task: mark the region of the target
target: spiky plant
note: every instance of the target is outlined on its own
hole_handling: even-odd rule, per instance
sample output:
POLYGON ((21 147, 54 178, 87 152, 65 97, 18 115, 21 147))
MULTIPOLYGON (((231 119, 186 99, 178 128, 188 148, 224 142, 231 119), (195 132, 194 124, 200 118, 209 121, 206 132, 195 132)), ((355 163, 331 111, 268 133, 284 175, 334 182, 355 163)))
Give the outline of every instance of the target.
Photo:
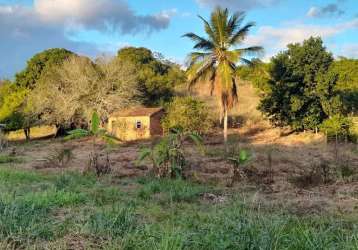
POLYGON ((237 47, 244 41, 247 36, 249 31, 255 24, 252 22, 242 25, 245 16, 244 12, 236 12, 231 15, 228 10, 218 7, 212 13, 209 22, 199 15, 199 17, 203 22, 207 38, 202 37, 193 33, 188 33, 183 36, 190 38, 195 44, 193 48, 197 50, 189 55, 189 66, 188 71, 189 89, 199 82, 210 82, 210 92, 216 95, 220 103, 221 111, 220 121, 224 117, 224 140, 226 145, 227 139, 227 129, 228 111, 233 108, 238 99, 237 90, 238 89, 236 75, 237 66, 240 62, 246 64, 251 64, 251 61, 245 58, 248 54, 255 54, 263 51, 262 47, 256 46, 241 48, 237 47))

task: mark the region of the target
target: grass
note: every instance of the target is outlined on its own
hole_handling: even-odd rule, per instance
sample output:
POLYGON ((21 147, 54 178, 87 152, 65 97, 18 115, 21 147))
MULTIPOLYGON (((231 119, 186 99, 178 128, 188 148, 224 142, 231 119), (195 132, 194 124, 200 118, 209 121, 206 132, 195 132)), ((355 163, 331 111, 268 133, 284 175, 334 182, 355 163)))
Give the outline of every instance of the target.
POLYGON ((250 203, 239 194, 182 180, 159 180, 148 177, 135 179, 113 180, 111 176, 101 179, 72 172, 61 174, 44 174, 13 169, 8 167, 0 167, 0 249, 65 249, 82 246, 87 249, 235 249, 358 249, 358 217, 348 218, 336 215, 312 215, 300 217, 278 208, 272 208, 250 203), (215 204, 203 198, 205 193, 221 194, 228 197, 225 202, 215 204))
MULTIPOLYGON (((41 138, 53 135, 55 134, 57 129, 56 128, 55 126, 38 126, 36 127, 32 127, 31 130, 31 134, 30 132, 31 139, 41 138)), ((7 137, 8 140, 13 141, 26 140, 23 130, 16 130, 18 131, 13 131, 8 134, 7 137)))

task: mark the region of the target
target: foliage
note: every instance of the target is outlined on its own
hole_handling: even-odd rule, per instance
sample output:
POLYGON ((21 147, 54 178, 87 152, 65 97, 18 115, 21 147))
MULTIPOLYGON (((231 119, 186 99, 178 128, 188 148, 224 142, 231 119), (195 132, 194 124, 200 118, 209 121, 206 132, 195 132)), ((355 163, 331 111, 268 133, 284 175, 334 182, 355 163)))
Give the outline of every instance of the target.
POLYGON ((168 105, 166 109, 166 116, 163 118, 162 123, 163 129, 168 132, 173 128, 179 128, 185 131, 194 131, 200 134, 205 134, 211 129, 213 125, 213 121, 208 109, 204 102, 198 100, 191 97, 175 97, 168 105))
POLYGON ((27 89, 34 89, 37 84, 43 73, 51 69, 51 68, 60 66, 65 60, 74 54, 74 53, 65 49, 57 48, 52 48, 54 49, 49 49, 35 55, 27 62, 27 67, 22 71, 16 74, 16 79, 15 81, 17 85, 23 87, 27 89))
POLYGON ((97 111, 100 118, 103 122, 114 111, 140 102, 141 96, 136 76, 135 68, 131 64, 122 62, 117 59, 99 60, 96 65, 88 58, 75 56, 66 60, 62 66, 54 68, 42 76, 37 86, 32 92, 30 98, 33 113, 38 114, 43 122, 47 124, 56 124, 64 126, 87 127, 90 122, 93 110, 97 111))
POLYGON ((270 63, 265 63, 258 59, 254 60, 252 60, 252 64, 248 65, 242 65, 238 67, 236 72, 237 76, 240 80, 248 81, 252 83, 254 87, 255 87, 261 91, 266 92, 269 90, 269 83, 270 77, 269 73, 270 69, 270 63))
POLYGON ((24 101, 28 92, 25 88, 19 87, 14 84, 14 83, 7 81, 0 86, 0 122, 6 124, 5 130, 10 131, 17 130, 23 128, 25 123, 25 118, 23 112, 22 112, 24 101))
POLYGON ((338 75, 338 80, 335 89, 342 97, 346 113, 358 113, 358 108, 357 110, 358 104, 358 59, 353 59, 341 58, 334 61, 330 68, 330 72, 338 75))
POLYGON ((350 129, 352 126, 352 121, 347 117, 345 117, 341 115, 334 115, 323 122, 321 126, 321 130, 325 132, 328 136, 348 136, 350 133, 350 129))
POLYGON ((337 78, 336 74, 326 74, 333 60, 331 53, 327 52, 321 39, 312 37, 301 44, 288 44, 288 50, 280 53, 271 60, 272 66, 270 70, 271 79, 269 82, 270 89, 265 93, 264 97, 261 101, 259 109, 266 114, 274 125, 283 126, 290 125, 294 130, 311 129, 316 129, 328 116, 339 112, 341 108, 341 103, 339 95, 334 89, 336 84, 337 78))
POLYGON ((118 51, 118 59, 124 63, 129 63, 134 65, 137 71, 141 91, 142 90, 144 98, 143 100, 145 105, 157 105, 164 101, 168 101, 174 94, 175 87, 185 82, 186 78, 184 73, 180 68, 180 66, 166 60, 162 60, 161 55, 157 56, 148 49, 144 48, 127 47, 118 51))
POLYGON ((158 178, 169 177, 173 178, 182 177, 184 168, 187 163, 185 158, 184 143, 186 140, 190 140, 194 142, 201 150, 202 146, 202 139, 197 133, 187 132, 180 129, 172 129, 168 135, 163 138, 156 144, 151 148, 142 148, 140 152, 139 159, 139 163, 146 159, 150 159, 153 165, 153 169, 154 173, 158 178))
POLYGON ((236 72, 238 63, 251 64, 250 61, 244 58, 246 55, 256 53, 262 51, 262 47, 250 47, 237 49, 236 47, 241 44, 246 37, 249 31, 255 24, 251 22, 242 26, 241 25, 244 18, 244 13, 240 12, 233 13, 230 17, 228 9, 222 9, 218 6, 212 13, 209 21, 199 16, 203 23, 208 39, 192 33, 188 33, 184 35, 195 43, 194 48, 196 51, 191 53, 189 57, 189 67, 187 72, 189 80, 189 88, 201 81, 210 82, 211 93, 215 93, 218 99, 224 119, 224 140, 227 141, 227 121, 228 111, 234 106, 237 101, 237 81, 236 72))
POLYGON ((236 182, 240 181, 241 177, 244 175, 242 169, 240 169, 240 168, 245 166, 250 160, 252 157, 249 151, 245 150, 246 149, 241 149, 237 147, 234 147, 227 158, 228 161, 232 164, 233 168, 233 174, 232 179, 231 186, 236 182))

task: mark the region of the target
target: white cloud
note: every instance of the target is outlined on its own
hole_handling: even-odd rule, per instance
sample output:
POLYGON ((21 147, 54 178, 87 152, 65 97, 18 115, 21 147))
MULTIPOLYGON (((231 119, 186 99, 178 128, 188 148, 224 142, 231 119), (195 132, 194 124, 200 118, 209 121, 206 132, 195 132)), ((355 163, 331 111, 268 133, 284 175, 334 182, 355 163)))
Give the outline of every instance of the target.
POLYGON ((269 26, 264 26, 260 27, 255 35, 250 35, 245 42, 245 44, 250 46, 255 45, 260 45, 264 47, 266 54, 265 58, 266 60, 278 52, 286 48, 287 44, 301 42, 306 39, 312 36, 318 36, 324 39, 328 38, 333 37, 338 34, 346 31, 352 29, 358 29, 358 17, 349 22, 338 24, 334 26, 307 25, 303 24, 292 26, 275 27, 269 26))
POLYGON ((98 45, 75 41, 71 40, 68 36, 69 32, 83 31, 95 31, 101 33, 128 34, 147 33, 158 31, 167 28, 173 15, 177 14, 174 9, 148 15, 139 15, 130 8, 126 0, 34 0, 33 6, 17 5, 9 5, 0 4, 0 35, 1 39, 0 48, 0 77, 10 76, 16 71, 21 70, 27 59, 36 53, 48 48, 55 47, 63 47, 81 53, 93 55, 99 52, 98 45))
POLYGON ((340 16, 344 14, 345 13, 344 11, 340 9, 338 3, 336 4, 332 3, 321 7, 318 7, 314 6, 309 9, 307 13, 307 16, 310 17, 318 18, 325 17, 331 17, 340 16))
POLYGON ((206 7, 206 6, 210 7, 214 7, 218 6, 225 7, 236 10, 248 10, 259 7, 267 7, 277 3, 281 0, 196 0, 199 4, 200 5, 206 7))

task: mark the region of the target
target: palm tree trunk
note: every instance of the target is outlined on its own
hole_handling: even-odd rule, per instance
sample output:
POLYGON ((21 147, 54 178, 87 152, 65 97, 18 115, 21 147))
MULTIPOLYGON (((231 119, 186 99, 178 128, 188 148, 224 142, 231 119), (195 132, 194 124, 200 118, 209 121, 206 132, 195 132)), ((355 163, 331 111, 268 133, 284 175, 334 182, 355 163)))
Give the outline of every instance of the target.
POLYGON ((225 108, 224 115, 224 141, 226 152, 227 150, 227 140, 228 124, 228 113, 227 108, 225 108))

